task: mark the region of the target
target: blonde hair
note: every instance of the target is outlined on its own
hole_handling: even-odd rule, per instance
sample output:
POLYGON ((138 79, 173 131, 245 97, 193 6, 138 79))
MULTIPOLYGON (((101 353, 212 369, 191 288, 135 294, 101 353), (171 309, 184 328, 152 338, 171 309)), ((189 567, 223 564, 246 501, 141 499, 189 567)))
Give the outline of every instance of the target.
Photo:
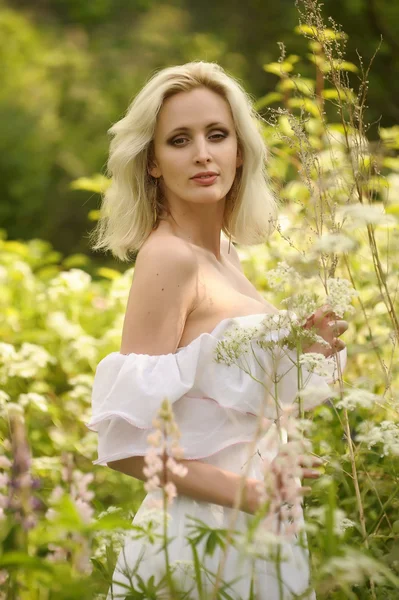
POLYGON ((162 202, 161 191, 147 171, 152 157, 154 137, 157 117, 164 101, 175 94, 204 86, 222 96, 229 103, 236 130, 238 147, 241 151, 243 165, 237 169, 234 182, 226 197, 225 212, 222 227, 223 233, 238 244, 252 245, 264 242, 273 229, 277 211, 277 203, 270 189, 266 172, 267 149, 261 131, 260 118, 254 108, 250 97, 239 83, 231 77, 216 63, 193 61, 180 66, 167 67, 155 73, 132 101, 124 117, 113 125, 108 132, 114 136, 111 142, 107 169, 111 182, 104 195, 100 211, 100 219, 90 235, 93 250, 110 250, 114 256, 123 261, 129 260, 129 253, 138 251, 153 229, 168 210, 162 202))

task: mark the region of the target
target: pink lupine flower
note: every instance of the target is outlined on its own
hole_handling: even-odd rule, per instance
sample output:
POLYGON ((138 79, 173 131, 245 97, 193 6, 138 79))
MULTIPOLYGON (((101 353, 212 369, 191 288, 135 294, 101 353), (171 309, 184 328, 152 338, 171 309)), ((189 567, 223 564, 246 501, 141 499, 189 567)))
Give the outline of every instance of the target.
POLYGON ((175 485, 173 482, 169 482, 164 486, 164 490, 167 496, 168 504, 171 504, 173 500, 177 495, 177 490, 175 485))
POLYGON ((88 524, 91 520, 93 516, 94 511, 92 507, 86 502, 84 501, 80 498, 77 498, 74 503, 83 522, 88 524))
POLYGON ((300 493, 300 489, 301 485, 300 480, 303 471, 299 461, 302 459, 298 443, 291 442, 287 444, 282 444, 276 457, 271 461, 265 460, 265 479, 264 483, 266 500, 269 502, 268 513, 263 523, 267 529, 278 535, 285 537, 291 536, 297 532, 299 528, 299 517, 302 511, 301 507, 302 497, 300 493))
POLYGON ((146 466, 143 469, 143 473, 147 480, 144 486, 145 490, 150 493, 161 487, 161 478, 163 482, 162 487, 167 499, 169 505, 177 494, 175 483, 168 481, 168 471, 180 477, 184 477, 187 473, 187 467, 175 461, 184 457, 183 449, 179 445, 178 441, 181 435, 174 418, 173 411, 169 401, 165 398, 157 414, 152 423, 155 429, 155 431, 148 435, 147 440, 150 446, 144 458, 146 466))

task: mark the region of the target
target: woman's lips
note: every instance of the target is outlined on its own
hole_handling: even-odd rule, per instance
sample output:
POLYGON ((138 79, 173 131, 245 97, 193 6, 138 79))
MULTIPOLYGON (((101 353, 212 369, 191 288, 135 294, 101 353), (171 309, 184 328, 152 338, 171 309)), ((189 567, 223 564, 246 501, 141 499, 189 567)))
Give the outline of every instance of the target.
POLYGON ((212 176, 192 178, 193 181, 201 185, 209 185, 213 184, 216 180, 218 176, 219 175, 216 175, 212 176))

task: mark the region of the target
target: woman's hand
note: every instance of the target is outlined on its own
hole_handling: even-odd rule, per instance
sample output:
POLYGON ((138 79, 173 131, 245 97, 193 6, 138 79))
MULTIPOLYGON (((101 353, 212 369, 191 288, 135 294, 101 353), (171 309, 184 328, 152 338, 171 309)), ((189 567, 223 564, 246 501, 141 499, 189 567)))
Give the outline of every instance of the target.
MULTIPOLYGON (((257 479, 247 478, 245 484, 243 499, 241 503, 240 510, 253 515, 258 511, 262 504, 262 496, 259 490, 260 481, 257 479)), ((298 460, 300 466, 302 470, 302 478, 311 479, 318 479, 323 473, 314 469, 323 465, 323 461, 319 458, 306 454, 308 455, 301 455, 298 460)), ((310 486, 299 486, 297 489, 297 494, 301 496, 305 495, 312 491, 310 486)), ((281 490, 283 500, 287 501, 290 499, 284 497, 284 490, 281 490)))
POLYGON ((325 346, 318 342, 316 342, 302 351, 306 353, 314 352, 323 354, 324 356, 328 357, 345 348, 345 344, 342 340, 338 339, 348 328, 348 322, 339 318, 333 311, 329 305, 324 305, 316 310, 308 319, 304 327, 305 329, 315 328, 317 334, 323 338, 328 343, 330 347, 325 346))

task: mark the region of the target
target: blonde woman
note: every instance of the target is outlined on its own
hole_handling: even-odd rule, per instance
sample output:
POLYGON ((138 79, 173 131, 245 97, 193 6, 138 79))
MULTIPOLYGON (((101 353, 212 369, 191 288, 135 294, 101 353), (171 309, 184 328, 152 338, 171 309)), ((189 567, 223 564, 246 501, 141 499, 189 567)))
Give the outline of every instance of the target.
MULTIPOLYGON (((259 384, 239 369, 214 362, 215 346, 230 326, 250 327, 259 324, 267 314, 277 312, 245 277, 233 242, 249 245, 265 242, 276 220, 276 203, 268 186, 266 171, 266 151, 257 115, 245 90, 217 64, 197 61, 157 72, 135 98, 124 117, 111 128, 112 139, 108 166, 112 181, 103 201, 102 216, 93 238, 95 250, 109 250, 121 260, 129 260, 130 253, 138 251, 125 317, 120 351, 108 355, 98 364, 93 391, 93 417, 88 425, 99 434, 99 458, 97 462, 144 481, 144 456, 148 450, 147 439, 157 410, 165 396, 171 403, 180 430, 186 474, 183 478, 170 471, 167 478, 176 485, 177 495, 169 507, 168 534, 173 540, 168 547, 170 564, 193 559, 187 538, 192 516, 215 528, 227 528, 252 440, 263 395, 259 384)), ((284 546, 286 556, 280 570, 266 557, 255 562, 241 559, 239 549, 232 547, 223 559, 223 578, 229 598, 248 599, 251 585, 258 600, 289 600, 309 589, 308 551, 293 542, 284 546)), ((120 555, 108 598, 128 597, 129 574, 136 573, 146 582, 153 574, 156 583, 162 579, 166 563, 160 545, 129 539, 120 555)), ((248 471, 235 528, 242 532, 260 505, 259 481, 262 477, 262 457, 260 444, 248 471)), ((320 308, 311 319, 330 346, 314 345, 307 349, 329 355, 345 346, 338 338, 348 326, 339 320, 334 330, 327 324, 336 316, 320 308)), ((204 597, 210 597, 223 553, 218 546, 212 555, 203 556, 203 541, 197 545, 202 560, 204 597)), ((293 403, 297 390, 295 373, 284 387, 282 403, 293 403)), ((157 489, 148 493, 133 522, 140 522, 157 489)), ((312 468, 321 462, 303 459, 304 477, 318 477, 312 468)), ((325 379, 313 376, 328 398, 329 389, 325 379)), ((277 415, 271 410, 265 415, 272 419, 277 415)), ((134 574, 130 579, 134 586, 138 583, 134 574)), ((187 597, 197 598, 194 589, 187 597)))

